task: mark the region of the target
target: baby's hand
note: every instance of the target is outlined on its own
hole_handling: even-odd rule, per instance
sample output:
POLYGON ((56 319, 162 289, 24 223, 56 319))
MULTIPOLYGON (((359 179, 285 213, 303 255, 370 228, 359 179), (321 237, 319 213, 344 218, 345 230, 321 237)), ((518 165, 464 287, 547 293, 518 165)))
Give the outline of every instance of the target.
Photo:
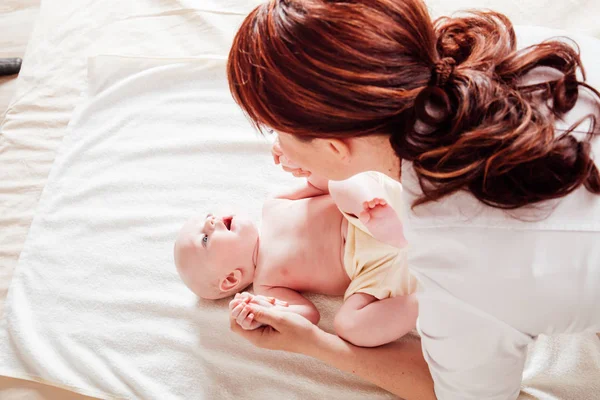
POLYGON ((369 201, 365 201, 363 204, 363 210, 359 216, 359 220, 365 224, 369 222, 372 219, 384 218, 388 216, 390 211, 393 213, 394 212, 384 199, 380 198, 375 198, 369 201))
POLYGON ((230 303, 229 307, 231 315, 235 318, 237 323, 245 330, 253 330, 259 328, 263 324, 254 321, 254 316, 246 305, 251 302, 259 305, 263 307, 287 307, 288 303, 274 298, 260 295, 255 295, 245 292, 243 293, 238 293, 230 303))
POLYGON ((278 165, 281 163, 280 159, 283 155, 283 153, 281 149, 278 141, 276 140, 273 144, 271 149, 271 153, 275 164, 278 165))
POLYGON ((243 292, 235 295, 234 299, 231 301, 240 300, 244 300, 251 299, 245 303, 251 302, 259 305, 265 307, 273 306, 274 305, 279 306, 283 306, 287 307, 288 303, 284 301, 276 299, 277 298, 259 295, 255 295, 251 293, 247 292, 243 292))
POLYGON ((296 177, 308 177, 312 174, 308 171, 304 170, 295 164, 284 155, 277 139, 273 144, 271 149, 271 153, 275 164, 277 165, 281 164, 284 171, 291 173, 296 177))

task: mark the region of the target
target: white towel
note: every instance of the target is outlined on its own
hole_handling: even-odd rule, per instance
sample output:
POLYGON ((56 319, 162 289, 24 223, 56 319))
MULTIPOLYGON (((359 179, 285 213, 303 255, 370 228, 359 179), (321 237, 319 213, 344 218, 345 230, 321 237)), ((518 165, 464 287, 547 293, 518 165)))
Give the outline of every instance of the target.
MULTIPOLYGON (((45 381, 94 396, 154 399, 296 399, 325 398, 329 399, 392 398, 388 393, 306 357, 257 349, 229 331, 227 301, 200 301, 180 282, 173 264, 173 241, 182 223, 193 214, 210 211, 225 203, 241 207, 257 218, 266 194, 295 180, 271 163, 268 141, 256 135, 228 94, 224 60, 163 60, 99 57, 90 61, 88 97, 75 114, 54 165, 27 240, 7 300, 7 328, 0 332, 0 374, 45 381)), ((328 321, 339 300, 315 297, 328 321)))
POLYGON ((540 399, 545 400, 596 400, 600 398, 600 341, 598 335, 591 333, 576 335, 540 336, 530 347, 524 373, 524 378, 520 400, 540 399))

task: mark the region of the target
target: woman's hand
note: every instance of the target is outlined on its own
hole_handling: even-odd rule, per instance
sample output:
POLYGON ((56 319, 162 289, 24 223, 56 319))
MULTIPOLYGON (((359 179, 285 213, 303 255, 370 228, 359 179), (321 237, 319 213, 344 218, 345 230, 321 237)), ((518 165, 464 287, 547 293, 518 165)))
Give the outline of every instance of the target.
POLYGON ((283 153, 277 139, 273 144, 271 149, 271 153, 275 164, 277 165, 281 164, 284 171, 291 173, 296 177, 308 177, 311 175, 310 171, 303 170, 303 169, 293 164, 291 160, 287 159, 283 153))
POLYGON ((323 331, 300 315, 272 305, 266 308, 251 302, 246 304, 248 314, 252 314, 254 320, 264 325, 254 330, 244 330, 237 322, 235 317, 230 317, 230 329, 256 346, 267 349, 293 352, 316 358, 327 364, 346 372, 360 377, 402 398, 409 400, 435 400, 432 379, 422 353, 419 340, 411 339, 397 341, 375 348, 364 348, 353 346, 337 336, 323 331))
POLYGON ((256 295, 246 292, 236 294, 233 300, 229 303, 230 317, 236 320, 237 324, 241 326, 245 330, 253 330, 263 326, 263 324, 254 320, 254 315, 246 305, 252 302, 263 307, 282 307, 280 308, 288 307, 288 303, 274 298, 275 297, 268 297, 260 295, 256 295))
POLYGON ((230 327, 232 331, 259 347, 272 350, 280 350, 297 353, 306 354, 317 345, 320 329, 305 318, 293 312, 285 311, 279 307, 272 307, 268 308, 251 302, 245 304, 243 312, 247 315, 252 315, 252 321, 262 324, 259 328, 252 330, 246 330, 237 322, 237 318, 230 314, 230 327))

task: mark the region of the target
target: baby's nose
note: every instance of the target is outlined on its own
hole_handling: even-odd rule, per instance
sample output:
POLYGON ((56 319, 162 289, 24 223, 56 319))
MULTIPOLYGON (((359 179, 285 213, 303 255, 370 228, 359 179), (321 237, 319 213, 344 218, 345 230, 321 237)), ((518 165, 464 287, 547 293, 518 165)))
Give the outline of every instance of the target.
POLYGON ((204 228, 204 230, 212 231, 214 228, 215 223, 214 221, 214 217, 212 216, 208 216, 205 221, 204 228))

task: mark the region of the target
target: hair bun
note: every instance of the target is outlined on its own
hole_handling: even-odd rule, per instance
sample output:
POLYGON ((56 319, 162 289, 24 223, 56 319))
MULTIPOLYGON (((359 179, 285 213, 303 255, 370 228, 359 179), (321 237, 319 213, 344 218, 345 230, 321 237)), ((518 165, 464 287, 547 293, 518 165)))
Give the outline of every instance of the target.
MULTIPOLYGON (((474 41, 472 37, 467 32, 466 26, 450 26, 441 28, 438 32, 439 36, 436 46, 438 53, 443 57, 448 57, 454 59, 459 64, 468 58, 471 54, 474 41)), ((441 26, 444 22, 452 20, 446 18, 442 18, 437 21, 441 26)))
POLYGON ((451 57, 444 57, 434 65, 432 72, 432 83, 436 86, 441 87, 446 84, 453 73, 456 64, 456 60, 451 57))
POLYGON ((417 119, 429 126, 434 128, 447 121, 451 115, 452 107, 448 94, 440 88, 436 86, 429 86, 422 90, 416 98, 414 108, 417 119))

